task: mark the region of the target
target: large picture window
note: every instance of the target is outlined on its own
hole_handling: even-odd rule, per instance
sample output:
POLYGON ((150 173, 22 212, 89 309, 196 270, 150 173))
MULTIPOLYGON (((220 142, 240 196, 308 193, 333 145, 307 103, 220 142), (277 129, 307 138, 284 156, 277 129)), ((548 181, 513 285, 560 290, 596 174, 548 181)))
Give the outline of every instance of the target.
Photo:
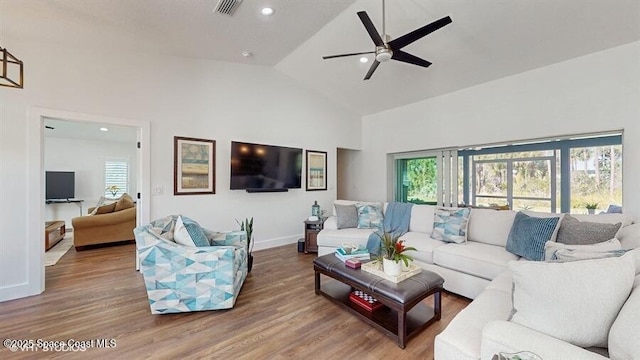
MULTIPOLYGON (((532 141, 525 144, 507 144, 457 150, 457 163, 452 162, 451 167, 458 169, 450 173, 453 185, 457 183, 457 195, 453 194, 452 200, 458 198, 458 205, 489 206, 508 206, 514 210, 531 210, 549 212, 587 213, 587 205, 595 206, 596 212, 607 211, 610 205, 622 206, 622 133, 582 136, 532 141)), ((396 201, 433 204, 440 203, 436 200, 443 191, 442 186, 443 171, 449 174, 450 168, 438 166, 437 156, 424 156, 418 152, 418 156, 397 156, 395 168, 396 174, 396 201)))

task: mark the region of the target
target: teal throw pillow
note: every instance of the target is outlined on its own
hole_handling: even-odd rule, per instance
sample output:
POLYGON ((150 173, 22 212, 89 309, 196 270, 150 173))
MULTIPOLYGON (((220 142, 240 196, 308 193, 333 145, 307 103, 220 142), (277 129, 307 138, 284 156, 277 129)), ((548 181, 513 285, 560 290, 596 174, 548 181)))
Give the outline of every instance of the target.
POLYGON ((197 222, 185 216, 178 216, 175 227, 174 234, 174 241, 179 244, 194 247, 201 247, 210 246, 209 240, 203 230, 197 222))
POLYGON ((382 204, 356 204, 358 218, 357 229, 383 229, 383 219, 382 204))
POLYGON ((468 222, 470 215, 470 208, 455 208, 453 209, 437 208, 434 215, 434 223, 431 238, 445 242, 460 243, 466 243, 468 222))
POLYGON ((528 260, 536 261, 540 261, 544 260, 545 254, 544 249, 545 243, 551 239, 559 220, 559 217, 549 217, 541 218, 529 216, 519 211, 516 215, 507 240, 506 250, 516 255, 523 257, 528 260))

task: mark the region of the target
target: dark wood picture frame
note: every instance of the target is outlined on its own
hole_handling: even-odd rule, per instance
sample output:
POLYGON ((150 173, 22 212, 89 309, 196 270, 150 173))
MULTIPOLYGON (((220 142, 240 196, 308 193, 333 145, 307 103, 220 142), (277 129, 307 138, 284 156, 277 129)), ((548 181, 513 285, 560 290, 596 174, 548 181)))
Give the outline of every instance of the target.
POLYGON ((174 136, 174 195, 186 195, 215 194, 215 140, 201 139, 195 138, 174 136))
POLYGON ((327 152, 311 150, 306 150, 306 191, 318 191, 327 190, 327 152))

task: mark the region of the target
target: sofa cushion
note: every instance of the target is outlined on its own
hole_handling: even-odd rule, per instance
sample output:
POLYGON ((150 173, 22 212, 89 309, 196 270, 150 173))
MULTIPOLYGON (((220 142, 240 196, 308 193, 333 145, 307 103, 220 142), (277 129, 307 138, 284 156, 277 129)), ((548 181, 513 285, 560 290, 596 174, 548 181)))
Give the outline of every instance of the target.
POLYGON ((613 359, 617 359, 630 360, 637 359, 640 354, 640 331, 638 331, 638 324, 640 324, 640 295, 640 276, 636 276, 631 294, 617 316, 609 332, 608 343, 609 356, 613 359))
POLYGON ((133 198, 129 195, 125 193, 120 197, 116 203, 115 210, 113 211, 120 211, 129 208, 134 207, 135 205, 133 198))
POLYGON ((371 204, 356 204, 358 218, 357 229, 382 229, 383 225, 383 207, 381 203, 371 204))
POLYGON ((616 236, 620 241, 624 249, 634 249, 640 247, 640 223, 636 223, 628 226, 623 226, 620 230, 616 236))
POLYGON ((447 268, 486 279, 492 280, 506 269, 509 261, 518 259, 515 255, 506 251, 502 247, 469 241, 465 244, 459 244, 449 243, 439 247, 435 248, 433 255, 434 264, 447 268))
POLYGON ((522 212, 518 212, 515 217, 512 227, 509 233, 506 246, 506 250, 512 253, 523 257, 529 260, 540 261, 544 259, 544 249, 545 243, 551 239, 553 233, 556 228, 559 218, 557 217, 534 217, 527 215, 522 212))
POLYGON ((614 238, 623 223, 620 222, 613 224, 585 221, 581 221, 568 214, 566 214, 562 219, 558 233, 557 239, 557 243, 586 245, 590 244, 599 243, 614 238))
MULTIPOLYGON (((488 323, 484 328, 482 332, 481 359, 492 359, 493 355, 501 352, 514 353, 520 352, 524 349, 539 356, 538 359, 551 360, 608 360, 608 357, 604 357, 594 351, 602 349, 596 348, 584 349, 561 340, 512 322, 500 320, 495 320, 488 323)), ((527 359, 532 360, 534 359, 523 355, 520 359, 527 359)))
POLYGON ((472 302, 464 309, 459 312, 451 321, 444 331, 437 335, 434 342, 434 359, 480 360, 482 334, 483 329, 490 321, 498 319, 505 320, 509 315, 512 304, 510 293, 492 290, 485 290, 472 302))
POLYGON ((608 240, 600 243, 588 245, 570 245, 549 241, 544 245, 544 260, 547 261, 556 260, 555 255, 557 251, 565 249, 585 251, 592 252, 598 252, 614 250, 621 250, 621 244, 619 240, 615 238, 608 240))
POLYGON ((454 243, 465 243, 467 240, 467 230, 470 213, 470 208, 436 208, 433 223, 433 229, 430 236, 434 239, 454 243))
POLYGON ((209 240, 203 230, 197 222, 187 217, 182 216, 178 216, 175 226, 174 233, 174 241, 179 244, 192 247, 199 247, 210 246, 209 240))
POLYGON ((337 229, 352 228, 356 228, 358 224, 358 214, 357 209, 355 205, 348 205, 334 204, 335 209, 336 213, 337 225, 337 229))
POLYGON ((366 246, 369 236, 375 229, 364 229, 350 228, 338 230, 325 229, 324 229, 318 234, 317 239, 318 246, 339 248, 344 242, 347 241, 356 245, 366 246))
POLYGON ((410 222, 409 231, 414 232, 420 232, 428 234, 431 234, 433 227, 433 223, 435 212, 436 206, 431 205, 415 204, 411 210, 411 217, 410 222))
POLYGON ((514 314, 511 321, 581 347, 606 347, 608 332, 631 291, 635 270, 633 260, 629 255, 618 258, 611 258, 558 263, 519 261, 510 262, 509 266, 513 274, 514 288, 513 296, 514 314))
POLYGON ((417 251, 410 251, 406 253, 416 260, 427 263, 433 264, 433 253, 435 249, 446 244, 441 241, 433 239, 427 233, 417 232, 407 232, 398 239, 402 240, 407 247, 413 247, 417 249, 417 251))
POLYGON ((88 214, 93 215, 97 214, 97 212, 98 208, 105 204, 105 200, 106 202, 106 197, 103 196, 102 195, 96 204, 93 208, 93 210, 88 214))
POLYGON ((468 240, 506 247, 507 239, 517 212, 506 210, 485 209, 473 208, 470 214, 468 229, 468 240))
POLYGON ((117 203, 112 203, 107 205, 103 205, 95 209, 93 209, 95 210, 91 213, 96 215, 110 213, 114 212, 116 207, 117 203))

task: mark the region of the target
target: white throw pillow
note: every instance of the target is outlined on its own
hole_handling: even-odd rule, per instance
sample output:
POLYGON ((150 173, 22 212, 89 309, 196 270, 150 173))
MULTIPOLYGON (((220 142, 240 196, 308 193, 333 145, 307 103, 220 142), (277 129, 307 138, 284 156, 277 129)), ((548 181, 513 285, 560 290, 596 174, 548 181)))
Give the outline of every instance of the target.
POLYGON ((545 242, 544 251, 545 254, 544 259, 546 261, 550 261, 555 260, 555 253, 560 250, 567 249, 576 250, 580 250, 596 252, 616 250, 622 249, 621 243, 618 239, 614 238, 607 241, 599 243, 587 245, 570 245, 549 241, 545 242))
POLYGON ((640 276, 636 276, 633 289, 631 294, 620 311, 609 332, 608 345, 610 359, 631 360, 637 359, 640 354, 640 331, 638 327, 640 323, 640 294, 640 276))
POLYGON ((208 239, 199 224, 193 220, 179 215, 176 221, 174 232, 174 241, 177 243, 185 246, 194 247, 210 246, 208 239))
POLYGON ((515 312, 511 321, 522 325, 581 347, 606 347, 608 342, 608 333, 620 310, 630 294, 634 279, 635 265, 632 256, 559 263, 520 261, 510 261, 509 266, 513 275, 513 304, 515 312))

